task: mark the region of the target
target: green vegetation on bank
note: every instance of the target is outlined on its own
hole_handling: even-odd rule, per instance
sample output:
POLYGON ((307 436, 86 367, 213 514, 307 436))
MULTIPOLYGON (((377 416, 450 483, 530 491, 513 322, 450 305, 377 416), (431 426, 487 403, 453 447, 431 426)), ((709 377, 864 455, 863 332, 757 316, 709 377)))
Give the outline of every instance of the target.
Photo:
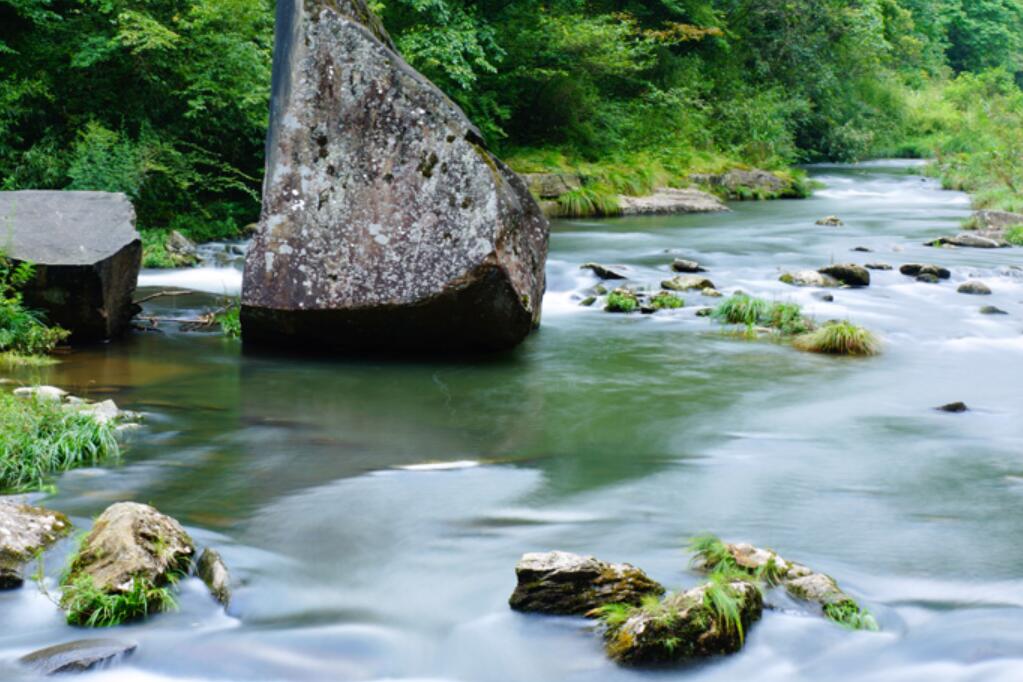
MULTIPOLYGON (((1021 84, 1023 80, 1023 0, 655 0, 651 2, 591 0, 374 0, 370 4, 379 13, 404 56, 460 104, 481 129, 491 146, 518 171, 572 170, 586 177, 584 186, 560 200, 566 214, 613 213, 617 194, 644 194, 657 185, 684 185, 693 172, 718 173, 733 167, 757 167, 784 173, 793 163, 817 160, 849 160, 884 154, 936 157, 946 184, 976 192, 981 205, 1020 208, 1021 84)), ((0 188, 118 189, 134 200, 143 232, 178 230, 196 242, 232 236, 257 216, 269 95, 274 3, 270 0, 80 0, 0 0, 0 188)), ((150 264, 162 264, 158 246, 150 246, 150 264)))
POLYGON ((47 326, 43 314, 25 308, 20 290, 34 277, 34 267, 27 263, 14 263, 0 251, 0 356, 6 364, 48 364, 45 356, 53 351, 57 345, 68 338, 69 332, 57 326, 47 326))
POLYGON ((116 437, 116 429, 112 423, 102 423, 89 414, 66 409, 59 402, 38 398, 18 398, 6 392, 0 392, 0 493, 33 491, 45 488, 49 476, 76 468, 96 465, 119 456, 120 450, 116 437))

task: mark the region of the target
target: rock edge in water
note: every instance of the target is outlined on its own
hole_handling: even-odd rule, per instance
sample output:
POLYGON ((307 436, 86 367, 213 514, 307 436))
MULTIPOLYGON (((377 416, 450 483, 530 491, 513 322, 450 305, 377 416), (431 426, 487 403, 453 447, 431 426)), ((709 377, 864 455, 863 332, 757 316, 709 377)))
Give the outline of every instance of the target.
POLYGON ((116 660, 127 657, 137 650, 137 644, 111 639, 86 639, 53 646, 33 652, 19 659, 20 663, 44 675, 87 672, 97 668, 106 667, 116 660))

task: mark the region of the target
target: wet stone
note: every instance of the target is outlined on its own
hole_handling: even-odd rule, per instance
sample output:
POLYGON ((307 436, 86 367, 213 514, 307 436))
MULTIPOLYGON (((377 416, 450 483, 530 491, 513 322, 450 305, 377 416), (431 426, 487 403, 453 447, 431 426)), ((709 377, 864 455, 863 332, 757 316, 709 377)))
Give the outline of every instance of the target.
POLYGON ((113 639, 89 639, 75 641, 43 649, 29 654, 19 660, 22 664, 44 675, 51 675, 67 673, 81 673, 110 666, 135 652, 137 648, 136 644, 113 639))

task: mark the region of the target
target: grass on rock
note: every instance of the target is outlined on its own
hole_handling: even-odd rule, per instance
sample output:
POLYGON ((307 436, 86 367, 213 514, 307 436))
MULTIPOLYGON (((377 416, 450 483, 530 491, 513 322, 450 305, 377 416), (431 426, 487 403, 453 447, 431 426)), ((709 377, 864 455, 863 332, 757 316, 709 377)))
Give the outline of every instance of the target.
POLYGON ((873 356, 880 353, 881 345, 878 339, 870 331, 846 321, 840 321, 827 324, 812 332, 795 337, 794 344, 798 349, 806 351, 826 354, 856 356, 873 356))
POLYGON ((72 579, 65 578, 62 584, 61 606, 67 611, 66 619, 69 625, 93 628, 117 626, 124 623, 142 619, 153 613, 173 610, 178 607, 170 586, 158 586, 141 577, 133 578, 130 591, 112 594, 96 588, 90 575, 81 575, 72 579))
POLYGON ((630 291, 622 289, 616 289, 608 294, 605 306, 606 312, 621 313, 631 313, 636 311, 639 307, 638 299, 634 293, 630 291))

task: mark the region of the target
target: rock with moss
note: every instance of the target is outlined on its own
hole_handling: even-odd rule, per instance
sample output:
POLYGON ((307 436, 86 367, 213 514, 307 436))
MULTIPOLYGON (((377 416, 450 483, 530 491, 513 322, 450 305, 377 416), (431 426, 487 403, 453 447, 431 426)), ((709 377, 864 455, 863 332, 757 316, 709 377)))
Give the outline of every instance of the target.
POLYGON ((970 295, 992 295, 992 290, 985 284, 978 281, 971 280, 964 283, 957 288, 958 293, 970 295))
POLYGON ((834 278, 846 286, 855 287, 865 287, 870 285, 871 279, 870 272, 865 267, 855 264, 847 263, 830 265, 819 269, 818 272, 823 275, 834 278))
POLYGON ((633 313, 640 309, 640 302, 637 293, 628 289, 621 288, 611 291, 608 295, 605 304, 605 311, 612 313, 633 313))
POLYGON ((697 261, 685 259, 675 259, 672 264, 672 271, 679 273, 699 273, 706 272, 706 269, 702 266, 697 261))
POLYGON ((231 583, 230 574, 219 552, 208 547, 203 551, 196 565, 196 574, 207 587, 213 597, 225 607, 229 605, 231 597, 231 583))
POLYGON ((819 226, 826 226, 837 227, 844 226, 844 223, 839 217, 832 215, 820 219, 815 222, 819 226))
POLYGON ((900 273, 906 276, 915 277, 919 279, 921 277, 932 277, 937 280, 944 279, 950 279, 951 273, 948 269, 941 266, 930 264, 909 263, 900 267, 900 273))
POLYGON ((829 275, 817 271, 809 270, 802 270, 804 271, 788 272, 784 273, 779 277, 779 281, 794 286, 807 287, 836 288, 841 286, 841 282, 829 275))
POLYGON ((183 267, 192 266, 198 264, 199 260, 196 244, 189 239, 179 231, 173 230, 168 235, 164 244, 164 248, 168 255, 177 267, 183 267))
POLYGON ((948 237, 941 237, 925 243, 925 245, 937 247, 946 246, 951 246, 967 248, 980 248, 984 249, 1003 248, 1010 246, 1005 240, 995 237, 990 237, 967 232, 948 237))
POLYGON ((555 199, 572 191, 580 189, 583 185, 582 177, 575 173, 533 173, 521 175, 533 195, 541 199, 555 199))
POLYGON ((533 553, 524 555, 516 566, 517 585, 509 601, 511 608, 518 611, 540 613, 551 615, 587 615, 609 604, 639 605, 644 597, 651 595, 658 596, 664 593, 664 588, 639 569, 629 564, 613 564, 599 560, 594 557, 556 551, 545 553, 533 553))
POLYGON ((680 275, 664 281, 660 284, 664 290, 677 291, 716 289, 715 284, 709 279, 699 275, 689 274, 687 275, 680 275))
POLYGON ((194 558, 195 549, 192 540, 177 521, 147 505, 126 502, 112 505, 100 515, 71 562, 62 583, 61 607, 66 610, 69 623, 88 626, 106 626, 140 618, 174 607, 174 601, 170 589, 180 578, 188 573, 194 558))
POLYGON ((761 617, 763 608, 762 596, 759 588, 747 580, 715 581, 684 592, 671 594, 662 600, 648 598, 638 607, 605 607, 602 611, 605 628, 605 651, 610 658, 623 665, 642 666, 677 663, 714 656, 736 653, 741 649, 750 626, 761 617))
POLYGON ((23 583, 22 567, 39 553, 48 548, 70 532, 72 526, 67 517, 59 512, 26 504, 7 498, 0 498, 0 590, 20 588, 23 583))
POLYGON ((345 354, 390 352, 419 354, 508 350, 523 341, 540 323, 550 225, 524 182, 489 150, 483 135, 451 99, 403 59, 366 0, 280 0, 277 4, 277 29, 261 225, 246 256, 240 319, 245 343, 327 350, 345 354))

